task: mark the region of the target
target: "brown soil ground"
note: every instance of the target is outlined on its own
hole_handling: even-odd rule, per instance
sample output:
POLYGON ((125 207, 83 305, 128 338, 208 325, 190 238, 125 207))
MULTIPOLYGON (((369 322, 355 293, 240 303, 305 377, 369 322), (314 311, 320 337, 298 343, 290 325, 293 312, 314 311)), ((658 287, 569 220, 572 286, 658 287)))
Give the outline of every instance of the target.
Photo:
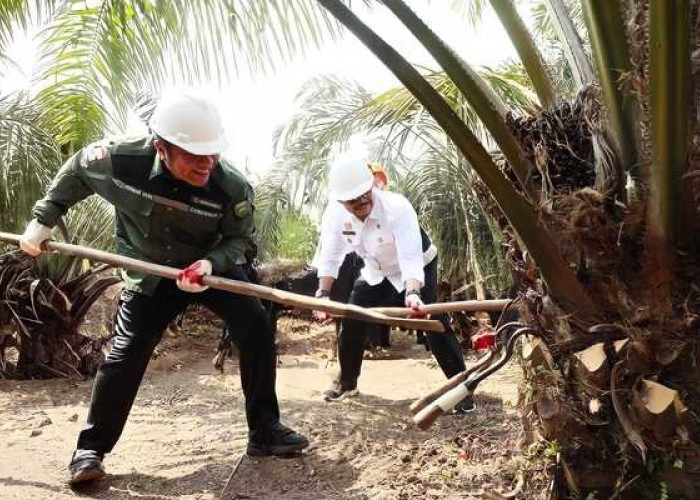
MULTIPOLYGON (((236 360, 228 360, 224 375, 214 371, 211 362, 220 333, 216 323, 188 320, 178 335, 169 334, 151 364, 121 440, 105 461, 109 476, 91 487, 74 492, 66 484, 66 466, 87 413, 92 381, 0 381, 0 499, 67 499, 79 497, 106 499, 333 499, 506 498, 498 494, 515 489, 524 461, 517 443, 522 431, 516 408, 519 367, 512 364, 480 385, 475 398, 479 409, 470 415, 443 417, 428 433, 418 429, 410 422, 408 405, 431 390, 444 379, 430 355, 406 333, 392 332, 393 346, 387 355, 365 360, 358 397, 338 403, 324 403, 319 396, 329 385, 337 366, 331 359, 334 327, 314 325, 302 320, 289 318, 279 321, 280 363, 278 374, 278 391, 284 422, 308 436, 313 444, 303 455, 287 459, 243 457, 235 475, 229 476, 245 450, 247 432, 236 360)), ((535 498, 528 485, 523 492, 509 498, 535 498)))

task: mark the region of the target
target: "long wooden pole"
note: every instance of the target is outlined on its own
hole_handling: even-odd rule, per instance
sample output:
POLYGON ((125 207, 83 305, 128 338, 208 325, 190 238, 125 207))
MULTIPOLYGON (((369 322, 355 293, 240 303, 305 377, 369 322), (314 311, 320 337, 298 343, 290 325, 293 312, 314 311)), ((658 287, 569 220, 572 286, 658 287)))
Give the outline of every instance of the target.
MULTIPOLYGON (((433 320, 409 319, 391 317, 375 311, 355 305, 313 298, 256 284, 214 276, 207 276, 202 279, 203 284, 212 288, 271 301, 294 307, 328 312, 335 316, 400 327, 408 329, 436 332, 444 332, 445 328, 441 322, 433 320)), ((47 250, 100 262, 130 270, 176 280, 179 273, 179 269, 148 262, 82 246, 52 241, 48 241, 43 245, 47 250)), ((20 236, 15 234, 0 232, 0 240, 18 245, 20 236)))
MULTIPOLYGON (((503 312, 513 300, 507 299, 498 299, 496 300, 482 300, 460 301, 430 304, 423 306, 422 311, 428 314, 438 314, 452 312, 472 312, 476 311, 483 312, 503 312)), ((390 316, 401 317, 406 317, 411 314, 411 310, 406 308, 396 307, 381 307, 370 309, 374 311, 390 316)))

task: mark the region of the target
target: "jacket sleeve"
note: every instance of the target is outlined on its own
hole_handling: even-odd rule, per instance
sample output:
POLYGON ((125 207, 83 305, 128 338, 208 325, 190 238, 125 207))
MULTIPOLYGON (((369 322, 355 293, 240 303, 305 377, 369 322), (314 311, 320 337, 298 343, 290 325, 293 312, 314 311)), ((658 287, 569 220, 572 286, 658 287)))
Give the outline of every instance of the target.
POLYGON ((110 170, 111 160, 108 154, 95 161, 89 155, 88 148, 99 146, 93 145, 78 152, 63 165, 53 180, 44 198, 36 203, 32 211, 32 217, 45 226, 54 227, 59 220, 71 207, 89 196, 95 193, 95 182, 108 178, 106 171, 110 170), (92 169, 92 175, 87 172, 92 169))
POLYGON ((213 272, 219 274, 226 272, 236 265, 246 263, 245 252, 250 247, 254 233, 254 219, 253 190, 250 184, 246 184, 244 200, 234 201, 226 211, 221 223, 221 241, 209 253, 204 259, 211 260, 213 272))

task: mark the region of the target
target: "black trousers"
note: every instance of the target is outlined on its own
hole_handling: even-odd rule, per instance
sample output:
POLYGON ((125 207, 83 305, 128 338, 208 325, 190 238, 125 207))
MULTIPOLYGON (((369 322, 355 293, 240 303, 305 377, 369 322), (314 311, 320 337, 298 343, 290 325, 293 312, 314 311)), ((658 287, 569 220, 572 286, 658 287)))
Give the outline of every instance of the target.
MULTIPOLYGON (((364 263, 363 259, 353 251, 345 256, 333 285, 330 296, 331 300, 348 303, 355 283, 359 276, 364 263)), ((386 347, 390 347, 390 326, 370 323, 363 323, 368 332, 366 336, 366 348, 371 348, 377 346, 386 347)), ((336 334, 339 332, 340 320, 336 320, 336 334)), ((431 244, 428 239, 428 246, 431 244)))
MULTIPOLYGON (((363 322, 351 319, 342 319, 338 338, 338 353, 340 368, 340 381, 345 385, 354 386, 360 375, 367 330, 363 322)), ((380 307, 403 306, 405 299, 405 292, 399 293, 387 279, 374 286, 369 285, 364 279, 360 278, 355 283, 350 298, 349 303, 365 307, 380 307)), ((449 329, 444 333, 426 332, 427 342, 443 372, 448 378, 466 369, 465 364, 458 341, 454 333, 449 329)), ((421 291, 422 300, 427 304, 437 302, 437 267, 438 259, 434 258, 432 262, 425 266, 425 283, 421 291)), ((449 323, 446 315, 436 315, 432 318, 443 322, 448 327, 449 323)))
MULTIPOLYGON (((179 290, 173 280, 162 280, 152 296, 124 290, 119 301, 113 348, 99 369, 93 384, 92 398, 86 426, 80 433, 77 448, 109 453, 120 437, 150 358, 166 327, 189 303, 199 303, 210 309, 224 320, 240 353, 240 372, 246 407, 246 415, 250 430, 263 430, 279 420, 278 404, 275 390, 276 370, 274 339, 267 315, 258 299, 212 289, 192 294, 179 290)), ((237 280, 249 281, 239 266, 226 275, 237 280)))

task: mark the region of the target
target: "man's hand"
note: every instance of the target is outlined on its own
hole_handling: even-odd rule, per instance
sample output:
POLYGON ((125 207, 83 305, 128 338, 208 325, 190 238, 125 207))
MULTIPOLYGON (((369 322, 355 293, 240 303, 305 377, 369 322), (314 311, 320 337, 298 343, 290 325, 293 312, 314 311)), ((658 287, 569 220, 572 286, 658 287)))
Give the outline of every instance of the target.
POLYGON ((212 275, 212 263, 208 260, 199 260, 179 272, 176 283, 179 289, 190 293, 199 293, 208 289, 210 287, 202 285, 202 277, 212 275))
POLYGON ((317 321, 325 323, 326 322, 331 320, 332 319, 332 315, 326 311, 322 311, 314 310, 312 313, 313 318, 317 321))
POLYGON ((408 317, 415 318, 423 318, 427 317, 427 313, 424 312, 423 309, 424 304, 420 296, 420 294, 416 291, 407 291, 405 298, 405 307, 412 309, 412 313, 408 317))
POLYGON ((21 250, 30 255, 35 257, 42 253, 42 243, 50 239, 51 237, 51 228, 48 227, 41 224, 34 218, 27 226, 23 235, 21 236, 19 241, 21 250))
MULTIPOLYGON (((332 317, 332 316, 329 312, 315 310, 311 312, 314 319, 321 322, 325 322, 329 321, 332 317)), ((330 293, 326 290, 319 289, 315 294, 315 298, 323 300, 330 300, 330 293)))
POLYGON ((495 334, 493 329, 487 328, 483 328, 478 330, 476 334, 471 337, 472 347, 473 350, 477 351, 481 350, 494 349, 495 343, 495 334))

